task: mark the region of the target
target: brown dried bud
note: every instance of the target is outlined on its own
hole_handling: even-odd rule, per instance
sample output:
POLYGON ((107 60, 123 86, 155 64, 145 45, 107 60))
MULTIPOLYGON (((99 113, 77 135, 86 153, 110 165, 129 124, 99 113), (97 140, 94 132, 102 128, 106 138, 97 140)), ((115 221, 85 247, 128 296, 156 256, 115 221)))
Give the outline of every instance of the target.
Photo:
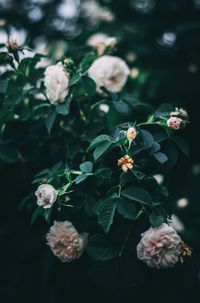
POLYGON ((191 257, 192 253, 192 252, 189 246, 185 243, 183 242, 185 241, 181 241, 180 244, 180 253, 181 251, 180 259, 182 264, 184 262, 184 258, 187 257, 191 257))
POLYGON ((19 48, 19 46, 16 39, 8 39, 7 43, 6 41, 6 46, 9 52, 11 53, 16 52, 19 48))
POLYGON ((118 166, 122 166, 121 167, 124 172, 127 172, 130 168, 130 171, 133 167, 134 162, 132 158, 130 156, 126 155, 125 156, 119 159, 118 162, 118 166))

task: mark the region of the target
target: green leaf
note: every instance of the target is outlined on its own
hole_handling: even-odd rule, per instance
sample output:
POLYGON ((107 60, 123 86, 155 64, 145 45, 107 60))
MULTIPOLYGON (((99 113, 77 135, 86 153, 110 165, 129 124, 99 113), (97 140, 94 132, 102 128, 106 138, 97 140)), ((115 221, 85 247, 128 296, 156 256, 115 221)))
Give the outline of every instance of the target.
POLYGON ((82 174, 80 175, 75 179, 75 183, 78 184, 85 180, 88 176, 89 175, 82 174))
POLYGON ((119 113, 124 114, 129 114, 130 112, 130 106, 125 102, 121 100, 117 100, 119 101, 113 101, 113 105, 114 107, 119 113))
POLYGON ((141 132, 143 137, 143 141, 145 148, 146 149, 147 149, 151 148, 154 143, 154 139, 150 132, 146 131, 147 130, 142 130, 141 132))
POLYGON ((113 243, 104 235, 94 235, 90 237, 89 238, 86 250, 89 256, 95 260, 104 261, 111 259, 117 256, 119 252, 119 250, 117 247, 113 246, 113 243))
POLYGON ((165 154, 167 155, 168 159, 165 163, 164 166, 165 169, 168 170, 172 168, 176 163, 178 158, 178 154, 176 146, 171 142, 169 142, 166 146, 164 150, 165 154))
POLYGON ((70 79, 69 84, 69 86, 75 85, 76 84, 80 81, 81 77, 80 75, 75 75, 70 79))
POLYGON ((93 154, 95 160, 96 160, 111 147, 112 143, 113 142, 104 142, 102 143, 96 147, 96 148, 93 154))
POLYGON ((44 209, 44 216, 47 223, 50 224, 51 219, 53 210, 53 207, 46 209, 44 209))
POLYGON ((142 204, 149 205, 153 204, 152 203, 152 198, 150 194, 144 189, 140 187, 136 187, 137 186, 133 187, 129 187, 128 189, 124 190, 123 190, 121 194, 125 197, 131 200, 133 200, 142 204))
POLYGON ((154 134, 154 138, 155 142, 159 143, 164 141, 169 138, 169 136, 167 132, 165 131, 158 131, 160 132, 157 132, 154 134))
POLYGON ((80 68, 82 72, 88 71, 87 70, 93 62, 97 57, 97 55, 93 54, 89 53, 91 54, 87 54, 82 61, 80 65, 80 68))
POLYGON ((158 227, 165 221, 163 217, 162 216, 158 216, 154 214, 151 214, 149 217, 151 223, 153 227, 158 227))
POLYGON ((155 113, 155 117, 168 116, 170 112, 174 111, 173 110, 173 106, 170 104, 164 103, 162 104, 161 104, 157 111, 155 113))
POLYGON ((71 99, 68 99, 67 101, 61 104, 58 104, 56 107, 57 114, 58 113, 62 115, 68 115, 70 110, 70 105, 71 99))
POLYGON ((41 216, 44 212, 43 208, 41 207, 37 207, 33 213, 31 220, 31 224, 33 224, 39 216, 41 216))
POLYGON ((85 161, 87 162, 84 162, 79 166, 81 171, 84 173, 91 173, 93 169, 93 163, 89 161, 85 161))
POLYGON ((95 95, 96 91, 96 83, 90 78, 86 76, 85 76, 83 77, 82 78, 82 85, 85 92, 90 96, 91 96, 95 95))
POLYGON ((166 162, 168 159, 168 158, 165 154, 161 152, 156 152, 158 153, 154 153, 154 158, 155 156, 156 160, 162 164, 166 162))
POLYGON ((57 115, 58 114, 54 111, 52 111, 47 117, 45 121, 45 123, 49 136, 51 132, 51 131, 56 119, 57 115))
POLYGON ((96 170, 94 173, 95 176, 98 176, 102 178, 103 179, 109 179, 111 177, 112 173, 112 171, 108 168, 103 168, 96 170))
POLYGON ((101 143, 106 141, 111 142, 111 140, 110 136, 106 135, 102 134, 104 135, 100 135, 97 137, 92 141, 87 149, 87 153, 88 152, 95 148, 95 147, 101 143))
POLYGON ((8 80, 6 79, 4 80, 0 80, 0 93, 5 93, 7 89, 8 85, 8 80))
POLYGON ((142 172, 138 170, 134 169, 130 171, 132 172, 131 173, 139 180, 141 180, 145 178, 145 174, 142 172))
POLYGON ((186 141, 180 136, 174 136, 172 139, 174 142, 184 154, 188 157, 189 157, 189 147, 186 141))
POLYGON ((137 209, 133 201, 129 199, 123 198, 119 198, 117 202, 117 210, 123 217, 128 219, 135 220, 137 216, 137 209))
POLYGON ((20 203, 18 207, 18 210, 21 211, 25 204, 32 200, 34 196, 34 195, 32 192, 26 196, 20 203))
POLYGON ((17 146, 8 145, 4 145, 0 147, 0 159, 5 162, 10 163, 15 163, 19 161, 22 161, 22 157, 19 151, 16 147, 17 146))
POLYGON ((97 209, 98 217, 98 222, 103 228, 105 233, 108 233, 113 222, 116 206, 116 199, 115 199, 111 197, 107 199, 100 202, 97 209))

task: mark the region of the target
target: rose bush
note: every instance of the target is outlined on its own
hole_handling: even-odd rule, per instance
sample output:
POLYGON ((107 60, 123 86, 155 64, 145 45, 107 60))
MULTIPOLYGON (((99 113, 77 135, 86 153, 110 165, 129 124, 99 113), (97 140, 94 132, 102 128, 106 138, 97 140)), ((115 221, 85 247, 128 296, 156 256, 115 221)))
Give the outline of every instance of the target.
POLYGON ((8 162, 29 161, 39 162, 38 158, 48 159, 48 169, 42 162, 41 169, 33 179, 33 185, 38 186, 35 195, 31 194, 20 204, 33 212, 31 223, 42 216, 51 227, 46 239, 54 255, 66 263, 79 258, 85 250, 91 258, 100 263, 118 258, 126 263, 128 255, 132 262, 137 262, 136 253, 138 251, 138 258, 146 262, 149 266, 157 268, 170 267, 190 255, 190 249, 182 245, 181 239, 172 228, 167 225, 170 215, 165 209, 168 203, 168 192, 166 186, 158 183, 154 176, 160 174, 165 175, 175 164, 177 149, 188 155, 187 143, 176 132, 187 125, 189 121, 187 113, 168 104, 163 104, 157 109, 136 99, 132 91, 126 90, 125 85, 131 83, 130 70, 124 59, 109 54, 112 48, 105 47, 101 53, 97 49, 80 59, 62 58, 45 68, 37 65, 44 56, 40 54, 20 59, 19 53, 24 47, 1 52, 1 56, 4 64, 10 65, 10 71, 5 73, 1 86, 2 104, 1 131, 2 137, 1 159, 8 162), (137 236, 144 231, 146 225, 151 225, 150 230, 143 234, 141 242, 135 243, 137 236), (28 149, 30 141, 37 148, 37 152, 28 149), (15 151, 9 156, 8 150, 15 151), (16 130, 13 137, 11 130, 16 130), (31 138, 26 142, 25 137, 31 138))

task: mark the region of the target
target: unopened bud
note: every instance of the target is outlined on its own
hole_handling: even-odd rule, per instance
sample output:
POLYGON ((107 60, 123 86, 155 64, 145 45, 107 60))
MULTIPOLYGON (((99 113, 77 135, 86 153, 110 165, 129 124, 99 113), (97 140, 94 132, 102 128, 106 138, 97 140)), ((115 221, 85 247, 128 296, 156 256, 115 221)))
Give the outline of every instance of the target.
POLYGON ((168 127, 175 130, 179 130, 181 128, 182 120, 182 119, 175 117, 170 117, 167 121, 167 123, 168 127))
POLYGON ((128 140, 131 141, 135 139, 137 135, 137 132, 135 128, 134 127, 130 127, 127 131, 126 135, 128 140))
POLYGON ((63 62, 64 66, 68 67, 74 64, 73 60, 69 58, 65 58, 63 62))

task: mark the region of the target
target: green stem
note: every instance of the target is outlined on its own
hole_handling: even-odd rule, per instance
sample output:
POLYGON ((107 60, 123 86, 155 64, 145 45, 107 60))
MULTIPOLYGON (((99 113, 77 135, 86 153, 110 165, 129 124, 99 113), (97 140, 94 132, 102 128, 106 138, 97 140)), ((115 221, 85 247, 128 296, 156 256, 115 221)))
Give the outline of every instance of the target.
POLYGON ((121 257, 126 246, 130 233, 130 229, 129 229, 126 236, 125 240, 122 245, 121 249, 119 253, 119 257, 121 257))
POLYGON ((149 125, 160 125, 160 122, 147 122, 149 121, 142 123, 138 124, 139 128, 140 126, 149 125))

